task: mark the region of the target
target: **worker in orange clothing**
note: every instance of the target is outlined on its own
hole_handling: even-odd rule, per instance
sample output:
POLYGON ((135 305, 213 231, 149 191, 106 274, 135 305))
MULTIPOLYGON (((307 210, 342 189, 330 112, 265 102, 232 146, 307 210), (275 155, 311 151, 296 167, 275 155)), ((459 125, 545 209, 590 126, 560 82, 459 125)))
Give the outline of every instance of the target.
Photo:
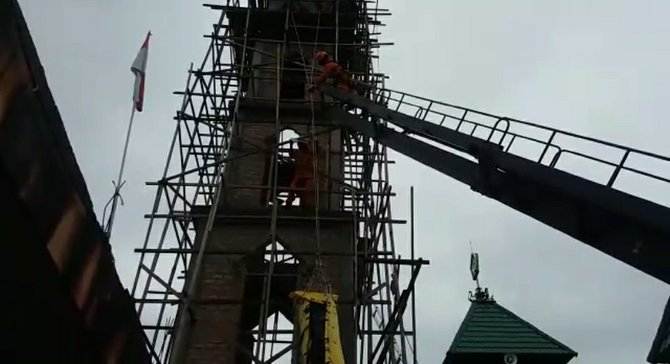
POLYGON ((306 191, 299 191, 291 190, 286 201, 286 206, 291 206, 297 194, 301 199, 301 206, 306 207, 305 201, 312 201, 310 194, 313 192, 312 186, 314 181, 314 163, 313 154, 306 141, 300 140, 298 143, 298 150, 291 150, 291 155, 294 159, 294 174, 289 187, 292 189, 302 188, 306 191))
POLYGON ((314 79, 314 84, 309 89, 310 92, 321 86, 327 79, 332 78, 334 81, 337 88, 343 91, 357 95, 358 94, 350 74, 342 68, 339 64, 332 60, 330 58, 327 52, 323 51, 318 51, 315 55, 315 61, 324 68, 323 69, 320 75, 314 79))

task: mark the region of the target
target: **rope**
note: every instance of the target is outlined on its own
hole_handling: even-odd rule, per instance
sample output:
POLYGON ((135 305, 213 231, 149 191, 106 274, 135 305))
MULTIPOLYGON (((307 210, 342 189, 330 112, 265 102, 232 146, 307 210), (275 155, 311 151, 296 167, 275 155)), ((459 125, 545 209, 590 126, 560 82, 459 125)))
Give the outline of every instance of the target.
POLYGON ((113 195, 104 206, 102 216, 102 223, 106 226, 102 226, 104 230, 108 229, 108 223, 106 219, 107 213, 107 209, 109 206, 114 200, 117 196, 119 198, 122 206, 124 205, 124 201, 122 196, 120 192, 121 188, 125 185, 125 181, 119 184, 116 183, 118 182, 112 181, 112 183, 114 187, 114 193, 113 195))
MULTIPOLYGON (((312 147, 313 171, 313 185, 315 201, 315 233, 316 237, 315 264, 314 270, 307 283, 307 289, 310 290, 317 288, 321 291, 331 293, 332 288, 323 271, 321 256, 320 225, 319 215, 320 195, 320 187, 318 171, 318 153, 316 139, 315 111, 313 94, 309 92, 310 110, 310 138, 312 147)), ((291 17, 296 34, 296 38, 300 53, 302 58, 305 59, 305 53, 303 49, 294 15, 291 12, 291 17)), ((321 10, 317 14, 317 24, 313 49, 316 50, 320 28, 321 10)), ((312 85, 314 70, 314 63, 311 61, 311 73, 305 67, 305 77, 312 85)))

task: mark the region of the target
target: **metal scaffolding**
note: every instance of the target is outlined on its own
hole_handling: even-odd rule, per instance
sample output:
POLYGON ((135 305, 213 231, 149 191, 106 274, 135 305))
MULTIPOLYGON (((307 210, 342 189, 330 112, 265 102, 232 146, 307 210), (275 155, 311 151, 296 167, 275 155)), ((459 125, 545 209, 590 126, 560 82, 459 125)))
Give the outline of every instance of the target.
MULTIPOLYGON (((226 168, 232 161, 246 157, 253 153, 283 153, 290 143, 279 139, 269 145, 251 145, 255 151, 245 154, 231 153, 231 144, 240 109, 250 105, 270 104, 277 109, 267 120, 280 131, 279 106, 287 105, 309 106, 310 100, 282 99, 280 89, 284 71, 306 72, 311 65, 299 62, 283 63, 287 45, 333 48, 335 59, 350 60, 344 65, 370 95, 384 86, 384 75, 376 72, 373 63, 378 47, 386 45, 375 40, 381 17, 390 14, 387 10, 379 9, 376 2, 335 0, 332 14, 307 14, 291 5, 302 3, 322 4, 328 1, 288 1, 289 6, 273 8, 284 1, 251 1, 227 0, 225 5, 206 5, 219 16, 209 35, 210 43, 201 65, 190 68, 185 89, 175 93, 184 97, 175 117, 177 123, 162 177, 157 181, 146 183, 157 188, 152 211, 146 215, 148 227, 142 247, 135 250, 140 256, 132 292, 155 363, 170 363, 176 335, 188 314, 179 314, 196 305, 226 305, 244 303, 239 301, 193 299, 193 289, 204 254, 235 255, 244 252, 205 250, 207 235, 216 219, 241 220, 265 219, 276 225, 277 220, 310 220, 318 224, 339 220, 354 221, 354 234, 348 253, 320 251, 321 256, 343 255, 352 258, 354 269, 353 302, 357 341, 356 354, 358 363, 416 363, 416 324, 414 302, 414 283, 421 267, 429 262, 414 257, 413 212, 412 207, 412 237, 406 247, 399 247, 394 238, 393 225, 406 222, 391 217, 391 200, 394 195, 388 179, 387 148, 358 133, 336 126, 320 131, 330 139, 335 130, 341 134, 342 174, 326 173, 329 182, 325 188, 318 187, 319 193, 327 198, 326 209, 346 213, 335 215, 309 215, 278 213, 276 198, 285 196, 290 189, 277 187, 276 178, 264 185, 225 185, 226 189, 262 190, 269 197, 272 191, 280 191, 267 199, 271 215, 240 214, 220 208, 226 168), (263 96, 253 92, 256 83, 265 81, 276 82, 277 95, 263 96), (195 220, 206 221, 203 243, 196 243, 195 220), (276 60, 271 64, 254 64, 252 53, 265 55, 276 60), (273 21, 280 21, 285 30, 279 33, 268 30, 273 21), (400 259, 397 252, 400 248, 411 252, 411 259, 400 259), (268 50, 256 46, 258 42, 275 45, 276 49, 268 50)), ((280 324, 279 313, 269 314, 269 280, 283 273, 273 270, 276 264, 292 261, 296 255, 314 254, 313 251, 285 251, 274 237, 264 252, 269 268, 265 272, 254 272, 265 280, 258 327, 250 332, 255 339, 254 352, 247 352, 249 362, 270 363, 291 352, 292 330, 280 324)), ((322 97, 316 107, 339 107, 336 102, 322 97)), ((361 113, 361 118, 383 123, 361 113)))

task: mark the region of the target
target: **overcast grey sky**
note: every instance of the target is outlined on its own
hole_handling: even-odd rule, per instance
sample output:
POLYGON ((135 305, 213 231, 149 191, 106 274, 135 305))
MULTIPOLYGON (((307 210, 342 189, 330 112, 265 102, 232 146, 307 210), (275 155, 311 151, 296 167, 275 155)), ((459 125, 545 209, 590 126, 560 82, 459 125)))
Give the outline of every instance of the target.
MULTIPOLYGON (((381 0, 381 6, 394 11, 380 39, 397 43, 381 53, 381 70, 391 76, 389 87, 444 101, 529 120, 669 155, 666 105, 670 87, 670 46, 668 42, 670 3, 660 0, 562 0, 550 1, 520 0, 471 2, 436 0, 413 1, 381 0)), ((423 271, 418 284, 419 354, 422 363, 440 363, 468 307, 467 293, 473 286, 468 274, 469 240, 481 254, 482 282, 494 292, 498 302, 580 353, 576 364, 627 364, 644 362, 669 292, 668 286, 494 201, 480 196, 454 181, 415 162, 393 154, 398 163, 392 167, 392 182, 399 195, 394 205, 394 218, 408 217, 408 188, 416 186, 416 234, 418 255, 430 259, 433 264, 423 271)), ((142 215, 150 210, 155 190, 143 184, 160 176, 174 125, 173 116, 180 100, 170 92, 184 87, 189 62, 200 62, 208 42, 201 35, 207 33, 219 15, 200 6, 199 1, 155 0, 149 1, 21 0, 22 5, 75 152, 99 216, 112 191, 111 180, 116 177, 129 112, 133 80, 129 67, 148 29, 155 33, 150 46, 145 111, 137 115, 126 174, 125 205, 120 208, 112 243, 120 276, 130 287, 137 261, 131 250, 141 244, 147 224, 142 215)), ((408 229, 397 230, 398 242, 407 243, 408 229)))

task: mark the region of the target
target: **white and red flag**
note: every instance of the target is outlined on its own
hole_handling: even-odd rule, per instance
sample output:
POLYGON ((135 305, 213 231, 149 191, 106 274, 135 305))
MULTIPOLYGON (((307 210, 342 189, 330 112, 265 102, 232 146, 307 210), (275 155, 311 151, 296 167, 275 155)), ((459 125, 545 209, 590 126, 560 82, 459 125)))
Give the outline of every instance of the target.
MULTIPOLYGON (((115 187, 114 194, 110 200, 111 206, 111 212, 103 227, 108 239, 110 239, 118 202, 121 197, 120 190, 125 183, 122 179, 127 155, 135 111, 141 112, 143 108, 144 95, 145 87, 146 69, 148 57, 149 40, 152 32, 148 32, 143 44, 130 68, 135 76, 133 99, 133 108, 130 117, 119 172, 118 179, 113 183, 115 187)), ((103 211, 103 220, 105 220, 105 216, 107 205, 103 211)))
POLYGON ((143 108, 144 94, 147 62, 148 56, 149 40, 152 32, 149 32, 130 69, 135 75, 134 93, 133 96, 134 107, 137 111, 141 112, 143 108))

